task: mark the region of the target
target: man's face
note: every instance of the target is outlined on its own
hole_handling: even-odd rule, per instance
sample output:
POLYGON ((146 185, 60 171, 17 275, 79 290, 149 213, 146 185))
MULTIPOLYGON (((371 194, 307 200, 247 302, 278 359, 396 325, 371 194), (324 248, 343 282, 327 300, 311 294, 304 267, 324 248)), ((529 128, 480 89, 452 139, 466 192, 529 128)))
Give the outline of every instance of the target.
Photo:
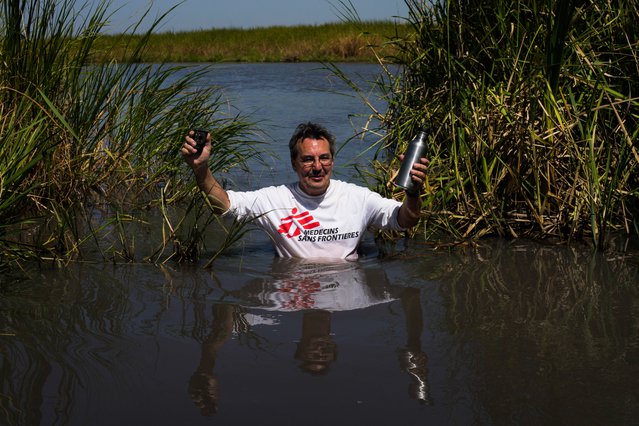
POLYGON ((315 139, 307 138, 298 143, 298 155, 292 162, 293 168, 298 176, 301 190, 307 194, 312 196, 324 194, 329 186, 333 165, 333 159, 330 150, 330 145, 328 141, 324 139, 315 139))

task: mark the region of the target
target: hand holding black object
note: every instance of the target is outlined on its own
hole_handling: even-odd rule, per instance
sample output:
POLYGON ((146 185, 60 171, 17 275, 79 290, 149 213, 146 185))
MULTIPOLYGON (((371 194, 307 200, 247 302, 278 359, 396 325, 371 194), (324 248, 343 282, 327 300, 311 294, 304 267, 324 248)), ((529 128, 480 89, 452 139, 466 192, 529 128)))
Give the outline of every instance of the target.
POLYGON ((208 135, 208 131, 201 129, 195 129, 194 131, 193 129, 193 134, 192 138, 195 140, 196 144, 197 153, 200 154, 206 144, 208 135))
POLYGON ((197 129, 195 130, 190 130, 188 134, 185 137, 181 150, 182 155, 187 164, 195 170, 203 166, 207 166, 211 151, 210 146, 211 136, 209 132, 205 130, 197 129))

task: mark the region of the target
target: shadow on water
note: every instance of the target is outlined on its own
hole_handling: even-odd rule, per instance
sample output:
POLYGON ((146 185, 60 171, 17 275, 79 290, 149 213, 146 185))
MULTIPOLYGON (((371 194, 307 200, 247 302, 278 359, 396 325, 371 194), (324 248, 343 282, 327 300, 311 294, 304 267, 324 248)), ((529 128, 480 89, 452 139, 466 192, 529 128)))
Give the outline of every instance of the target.
POLYGON ((22 281, 0 278, 0 416, 9 425, 54 424, 261 424, 562 424, 632 424, 639 414, 639 311, 636 264, 629 259, 604 257, 572 248, 496 242, 471 253, 441 253, 413 245, 390 259, 365 258, 357 263, 329 263, 276 260, 266 256, 222 258, 210 272, 196 266, 158 267, 147 265, 71 265, 63 270, 33 272, 22 281))

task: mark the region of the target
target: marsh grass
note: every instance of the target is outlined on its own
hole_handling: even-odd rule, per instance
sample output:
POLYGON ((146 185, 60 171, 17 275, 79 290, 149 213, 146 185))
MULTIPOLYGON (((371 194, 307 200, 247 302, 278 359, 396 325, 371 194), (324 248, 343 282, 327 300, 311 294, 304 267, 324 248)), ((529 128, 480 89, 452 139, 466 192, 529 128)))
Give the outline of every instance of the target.
MULTIPOLYGON (((380 85, 390 109, 373 114, 387 131, 379 146, 379 157, 402 152, 419 127, 429 124, 432 130, 429 152, 431 167, 423 200, 425 237, 458 241, 475 240, 485 236, 528 237, 566 241, 583 238, 604 249, 609 234, 620 231, 629 235, 637 230, 638 201, 637 154, 639 103, 637 92, 639 2, 530 0, 521 2, 493 1, 444 1, 433 4, 409 0, 408 35, 391 40, 398 52, 392 59, 403 67, 399 75, 388 74, 380 85)), ((390 182, 399 165, 395 156, 390 163, 380 160, 371 186, 401 198, 390 182)))
MULTIPOLYGON (((85 258, 90 251, 85 247, 90 244, 104 257, 132 260, 142 258, 126 229, 133 223, 144 225, 144 212, 195 197, 201 201, 179 154, 179 147, 188 129, 199 125, 208 127, 215 141, 212 169, 219 172, 240 165, 257 154, 249 137, 251 124, 241 116, 229 115, 215 88, 193 89, 206 68, 180 73, 180 66, 112 61, 104 64, 90 63, 89 57, 108 18, 105 12, 106 2, 100 2, 91 9, 88 3, 78 9, 78 1, 28 1, 8 0, 1 5, 0 65, 0 265, 7 266, 26 259, 65 261, 85 258)), ((144 35, 129 40, 124 48, 136 58, 146 50, 149 36, 163 17, 144 35)))
POLYGON ((399 34, 403 34, 408 27, 388 21, 370 21, 368 22, 344 22, 311 26, 280 26, 248 29, 232 28, 204 30, 185 32, 170 32, 151 34, 148 40, 148 48, 142 53, 133 52, 127 46, 142 36, 118 35, 103 37, 93 48, 91 54, 94 61, 113 60, 147 62, 264 62, 331 61, 336 62, 347 61, 368 62, 376 60, 372 47, 381 50, 382 54, 390 55, 394 53, 394 46, 387 44, 386 40, 394 38, 399 34))

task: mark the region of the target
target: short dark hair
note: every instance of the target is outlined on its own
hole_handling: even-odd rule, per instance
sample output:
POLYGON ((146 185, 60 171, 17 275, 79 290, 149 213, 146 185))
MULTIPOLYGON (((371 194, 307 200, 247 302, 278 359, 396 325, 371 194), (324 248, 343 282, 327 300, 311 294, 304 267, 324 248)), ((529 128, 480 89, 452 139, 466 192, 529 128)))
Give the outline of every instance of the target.
POLYGON ((295 160, 298 154, 298 144, 306 138, 319 139, 324 139, 329 142, 331 156, 334 157, 335 151, 335 138, 326 128, 319 124, 311 122, 306 122, 298 125, 289 142, 289 147, 291 160, 295 160))

